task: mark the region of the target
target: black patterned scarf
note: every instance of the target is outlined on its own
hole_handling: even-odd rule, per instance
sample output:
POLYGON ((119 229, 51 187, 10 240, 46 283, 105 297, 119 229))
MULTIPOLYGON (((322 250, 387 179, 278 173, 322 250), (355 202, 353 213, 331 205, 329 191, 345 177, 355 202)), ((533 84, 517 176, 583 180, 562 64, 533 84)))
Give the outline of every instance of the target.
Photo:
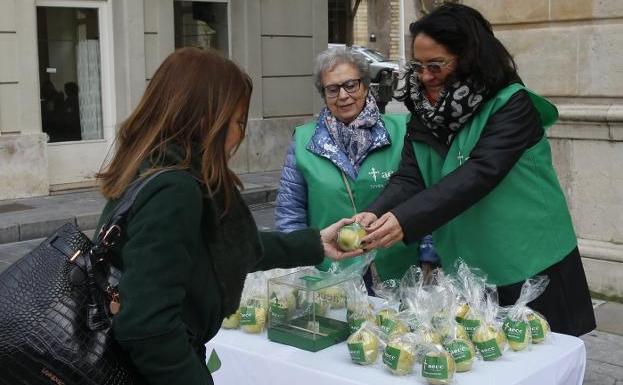
POLYGON ((409 125, 409 130, 423 130, 431 134, 440 142, 448 147, 456 134, 480 107, 488 91, 483 87, 475 85, 470 79, 464 81, 450 80, 442 91, 436 104, 432 105, 425 95, 425 90, 416 72, 408 66, 400 77, 398 86, 393 97, 403 102, 412 114, 412 121, 409 125), (421 124, 413 124, 414 118, 421 124))

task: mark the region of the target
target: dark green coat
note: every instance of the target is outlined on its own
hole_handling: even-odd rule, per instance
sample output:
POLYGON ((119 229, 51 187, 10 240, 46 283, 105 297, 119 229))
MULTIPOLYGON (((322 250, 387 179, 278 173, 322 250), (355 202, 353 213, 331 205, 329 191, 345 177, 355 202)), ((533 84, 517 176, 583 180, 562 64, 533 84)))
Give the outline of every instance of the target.
MULTIPOLYGON (((324 254, 317 230, 311 229, 285 234, 266 232, 258 232, 249 210, 238 194, 237 205, 224 219, 219 219, 217 200, 208 197, 191 174, 184 171, 171 171, 158 176, 141 191, 130 213, 123 240, 114 252, 113 263, 123 271, 119 287, 121 307, 113 322, 114 337, 128 353, 146 382, 150 384, 211 384, 212 380, 205 364, 205 343, 217 333, 223 319, 238 307, 246 273, 258 270, 316 264, 321 262, 324 254)), ((106 206, 100 219, 100 225, 110 214, 115 202, 111 201, 106 206)))

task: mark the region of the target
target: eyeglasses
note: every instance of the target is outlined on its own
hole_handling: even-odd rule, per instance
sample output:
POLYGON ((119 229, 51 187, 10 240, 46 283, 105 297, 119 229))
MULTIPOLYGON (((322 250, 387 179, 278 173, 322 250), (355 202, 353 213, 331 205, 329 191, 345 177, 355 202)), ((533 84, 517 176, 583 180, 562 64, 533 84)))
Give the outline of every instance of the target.
POLYGON ((361 83, 361 79, 352 79, 347 81, 340 84, 333 84, 323 87, 324 95, 329 98, 334 98, 338 96, 341 88, 342 88, 349 94, 351 94, 358 91, 361 83))
POLYGON ((444 61, 436 61, 432 62, 424 63, 417 61, 411 61, 410 64, 411 68, 417 73, 422 74, 426 68, 430 73, 439 73, 443 69, 449 66, 455 59, 454 58, 444 61))

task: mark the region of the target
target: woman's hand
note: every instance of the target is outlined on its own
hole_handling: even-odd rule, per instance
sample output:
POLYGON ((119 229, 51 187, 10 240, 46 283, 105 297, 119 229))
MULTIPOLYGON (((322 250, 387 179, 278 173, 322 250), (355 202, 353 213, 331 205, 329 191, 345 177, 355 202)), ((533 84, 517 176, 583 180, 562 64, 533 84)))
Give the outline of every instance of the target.
POLYGON ((388 212, 368 226, 366 228, 368 235, 362 239, 362 242, 365 250, 381 248, 388 248, 404 238, 404 234, 399 222, 391 212, 388 212))
POLYGON ((352 217, 353 220, 361 225, 365 228, 367 228, 367 227, 378 219, 376 215, 370 212, 361 212, 352 217))
POLYGON ((321 240, 324 248, 325 255, 334 260, 339 260, 348 258, 362 254, 365 250, 359 249, 348 252, 341 251, 337 245, 337 240, 339 229, 344 226, 353 223, 355 219, 349 218, 344 218, 320 231, 321 240))

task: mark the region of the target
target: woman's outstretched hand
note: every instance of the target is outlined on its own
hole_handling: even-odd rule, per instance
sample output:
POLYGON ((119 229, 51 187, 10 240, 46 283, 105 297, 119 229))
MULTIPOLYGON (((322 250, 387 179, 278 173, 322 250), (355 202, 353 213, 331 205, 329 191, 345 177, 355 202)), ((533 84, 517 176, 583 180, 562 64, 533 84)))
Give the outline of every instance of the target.
POLYGON ((362 239, 362 243, 365 250, 381 248, 388 248, 404 238, 404 234, 402 228, 395 216, 390 212, 383 215, 378 219, 364 228, 368 234, 362 239))
POLYGON ((356 256, 361 254, 365 251, 362 249, 357 249, 352 251, 346 252, 340 250, 337 244, 337 240, 339 229, 344 226, 353 223, 355 220, 351 218, 345 218, 325 228, 320 231, 321 240, 324 248, 325 255, 334 260, 340 260, 356 256))
POLYGON ((353 220, 358 223, 365 228, 366 228, 378 219, 376 215, 370 212, 361 212, 352 217, 353 220))

